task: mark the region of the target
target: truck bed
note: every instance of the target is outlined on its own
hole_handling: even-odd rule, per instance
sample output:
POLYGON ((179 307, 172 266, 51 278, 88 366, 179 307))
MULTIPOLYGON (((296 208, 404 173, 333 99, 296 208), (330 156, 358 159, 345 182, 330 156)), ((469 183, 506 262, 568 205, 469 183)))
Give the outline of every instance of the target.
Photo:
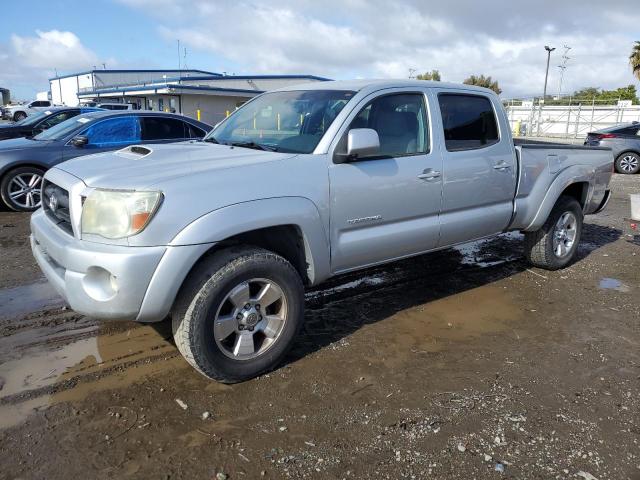
POLYGON ((606 191, 612 172, 613 161, 611 149, 607 148, 537 141, 513 139, 517 156, 519 175, 518 184, 514 202, 514 216, 512 220, 511 229, 534 230, 540 227, 558 197, 569 184, 577 184, 580 191, 577 195, 581 197, 585 215, 595 212, 606 198, 606 191))

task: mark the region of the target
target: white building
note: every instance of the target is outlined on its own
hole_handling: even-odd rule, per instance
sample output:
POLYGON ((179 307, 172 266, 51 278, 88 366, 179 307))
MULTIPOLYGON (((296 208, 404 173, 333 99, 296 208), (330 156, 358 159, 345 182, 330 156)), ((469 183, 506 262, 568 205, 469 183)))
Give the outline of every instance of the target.
POLYGON ((280 75, 230 76, 199 70, 92 70, 80 73, 50 78, 50 89, 53 103, 71 106, 92 101, 131 103, 142 109, 180 113, 213 125, 221 120, 237 107, 252 97, 265 91, 295 84, 328 80, 324 78, 308 75, 280 75))

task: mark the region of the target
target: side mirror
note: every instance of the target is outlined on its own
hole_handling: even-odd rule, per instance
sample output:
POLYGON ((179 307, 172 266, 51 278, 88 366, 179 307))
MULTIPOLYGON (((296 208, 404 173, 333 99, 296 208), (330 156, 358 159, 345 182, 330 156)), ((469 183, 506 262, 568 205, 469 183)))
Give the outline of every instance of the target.
POLYGON ((80 135, 78 135, 71 140, 71 144, 76 147, 80 148, 83 147, 88 144, 88 137, 80 135))
POLYGON ((360 128, 356 129, 352 129, 348 132, 347 145, 347 154, 336 154, 334 162, 337 163, 345 163, 360 157, 372 156, 378 153, 380 149, 380 143, 377 131, 369 128, 360 128))

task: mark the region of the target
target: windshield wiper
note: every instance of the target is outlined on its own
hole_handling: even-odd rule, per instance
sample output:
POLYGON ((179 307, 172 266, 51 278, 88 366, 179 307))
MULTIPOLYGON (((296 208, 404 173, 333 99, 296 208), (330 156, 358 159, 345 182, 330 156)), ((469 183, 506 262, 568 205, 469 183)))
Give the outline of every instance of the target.
POLYGON ((227 145, 248 148, 259 150, 268 151, 272 152, 277 151, 277 147, 257 143, 253 141, 246 142, 229 142, 225 144, 227 145))
POLYGON ((201 141, 217 144, 221 143, 220 142, 212 136, 202 139, 204 140, 201 141))

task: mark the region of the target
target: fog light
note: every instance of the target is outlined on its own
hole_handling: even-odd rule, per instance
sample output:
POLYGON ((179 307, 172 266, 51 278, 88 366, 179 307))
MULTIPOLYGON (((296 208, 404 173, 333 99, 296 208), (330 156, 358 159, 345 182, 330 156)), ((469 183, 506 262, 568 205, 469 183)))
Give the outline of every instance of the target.
POLYGON ((92 298, 98 301, 107 301, 113 298, 118 293, 118 287, 117 278, 104 268, 93 266, 88 269, 82 281, 83 287, 86 293, 92 298))

